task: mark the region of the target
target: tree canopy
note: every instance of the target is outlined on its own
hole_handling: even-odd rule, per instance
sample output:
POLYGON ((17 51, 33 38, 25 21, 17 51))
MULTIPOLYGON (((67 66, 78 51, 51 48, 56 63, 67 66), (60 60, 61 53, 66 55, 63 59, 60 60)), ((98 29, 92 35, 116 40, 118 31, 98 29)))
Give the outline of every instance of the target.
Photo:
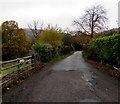
POLYGON ((63 34, 60 30, 54 27, 48 27, 47 29, 43 30, 40 36, 39 42, 41 43, 48 44, 49 44, 55 47, 58 47, 62 45, 62 41, 61 41, 63 34))
POLYGON ((108 20, 106 16, 106 10, 100 5, 96 5, 91 8, 86 9, 85 14, 80 18, 76 20, 74 20, 74 25, 78 26, 76 27, 85 32, 86 32, 86 33, 91 35, 92 38, 94 34, 102 31, 106 29, 107 28, 106 23, 107 19, 108 20))
POLYGON ((30 47, 25 35, 25 33, 23 29, 18 27, 18 23, 15 21, 5 21, 4 23, 3 21, 2 28, 2 43, 3 47, 2 45, 3 51, 3 61, 4 59, 6 60, 5 58, 7 55, 8 59, 11 59, 24 56, 28 51, 28 50, 30 47))

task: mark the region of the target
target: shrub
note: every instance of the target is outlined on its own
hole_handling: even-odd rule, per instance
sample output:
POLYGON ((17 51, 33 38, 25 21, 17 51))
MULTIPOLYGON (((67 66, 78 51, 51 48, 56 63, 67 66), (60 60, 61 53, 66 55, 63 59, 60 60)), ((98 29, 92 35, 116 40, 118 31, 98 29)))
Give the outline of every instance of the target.
POLYGON ((26 47, 21 47, 23 46, 20 47, 16 45, 1 45, 0 48, 2 48, 2 60, 5 61, 6 61, 18 58, 19 57, 23 57, 27 55, 28 53, 28 49, 27 51, 26 47))
POLYGON ((70 53, 72 50, 72 48, 70 46, 64 45, 61 47, 61 53, 62 55, 70 53))
POLYGON ((97 53, 96 54, 95 50, 92 45, 84 45, 83 48, 84 53, 83 54, 86 58, 95 60, 100 61, 100 60, 97 53))
POLYGON ((114 35, 105 37, 94 40, 93 44, 93 48, 94 48, 96 53, 97 53, 99 57, 103 62, 113 64, 119 66, 120 66, 120 34, 116 34, 114 35))
POLYGON ((37 53, 39 53, 39 54, 41 58, 42 63, 43 62, 47 62, 48 60, 48 48, 46 44, 35 44, 33 45, 32 46, 32 50, 37 53))
POLYGON ((59 47, 56 48, 51 46, 52 45, 46 44, 34 44, 33 46, 32 44, 32 49, 35 53, 35 55, 34 55, 37 59, 37 61, 46 62, 50 61, 50 60, 56 56, 63 55, 70 53, 72 50, 73 49, 69 46, 65 46, 59 47), (37 58, 41 57, 40 58, 40 59, 37 58))

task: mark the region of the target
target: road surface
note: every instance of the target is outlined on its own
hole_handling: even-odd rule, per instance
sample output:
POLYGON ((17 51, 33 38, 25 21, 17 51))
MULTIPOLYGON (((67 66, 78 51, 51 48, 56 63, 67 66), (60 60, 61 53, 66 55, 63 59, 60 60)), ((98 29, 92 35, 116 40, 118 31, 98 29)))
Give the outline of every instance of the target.
POLYGON ((58 62, 48 66, 41 71, 38 72, 31 76, 18 86, 10 89, 7 93, 3 95, 3 102, 117 102, 118 100, 118 80, 115 79, 103 73, 96 69, 85 61, 82 57, 82 55, 80 51, 76 52, 70 56, 58 62))

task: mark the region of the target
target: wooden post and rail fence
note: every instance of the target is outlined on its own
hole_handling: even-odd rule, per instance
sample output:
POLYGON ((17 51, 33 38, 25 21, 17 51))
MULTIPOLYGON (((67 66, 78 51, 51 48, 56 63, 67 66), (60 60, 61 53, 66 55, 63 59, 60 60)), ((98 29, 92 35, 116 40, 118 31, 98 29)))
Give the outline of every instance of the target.
POLYGON ((7 85, 9 82, 13 81, 17 78, 18 78, 22 75, 29 73, 33 68, 34 70, 34 66, 36 65, 37 60, 35 56, 34 55, 33 53, 31 56, 30 56, 19 58, 12 60, 8 61, 0 62, 1 73, 0 74, 0 86, 2 86, 2 87, 7 85))

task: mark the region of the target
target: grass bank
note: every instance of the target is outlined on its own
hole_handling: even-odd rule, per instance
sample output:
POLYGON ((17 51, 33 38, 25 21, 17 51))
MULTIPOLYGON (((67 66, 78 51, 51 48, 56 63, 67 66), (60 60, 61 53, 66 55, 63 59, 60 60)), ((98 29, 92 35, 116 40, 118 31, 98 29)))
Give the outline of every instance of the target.
POLYGON ((75 52, 71 52, 71 53, 63 55, 56 56, 53 58, 51 58, 53 59, 48 62, 43 63, 44 65, 48 65, 61 60, 62 59, 63 59, 69 56, 75 52))

